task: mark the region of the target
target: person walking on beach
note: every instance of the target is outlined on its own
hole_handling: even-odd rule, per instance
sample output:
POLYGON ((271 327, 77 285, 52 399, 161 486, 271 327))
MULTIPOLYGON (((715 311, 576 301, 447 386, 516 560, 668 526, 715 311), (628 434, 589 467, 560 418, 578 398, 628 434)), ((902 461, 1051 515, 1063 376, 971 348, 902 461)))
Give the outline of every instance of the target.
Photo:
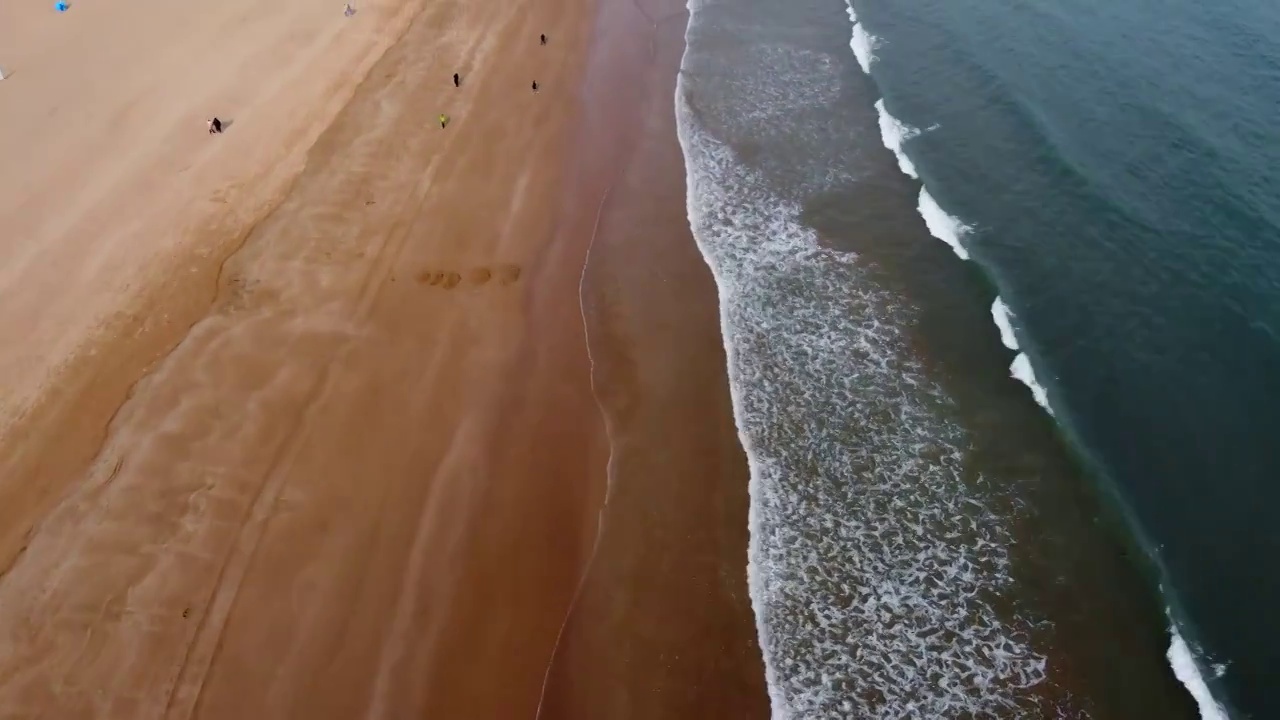
POLYGON ((441 128, 444 129, 448 122, 448 116, 444 114, 439 114, 439 120, 441 128))
POLYGON ((540 44, 544 46, 547 45, 547 36, 544 34, 540 34, 540 44))
POLYGON ((460 77, 458 73, 453 73, 453 83, 456 87, 460 87, 460 77))
POLYGON ((207 121, 209 134, 221 134, 223 131, 223 123, 216 117, 215 117, 207 121))
POLYGON ((539 89, 538 82, 537 84, 536 80, 532 82, 532 92, 537 93, 539 89))

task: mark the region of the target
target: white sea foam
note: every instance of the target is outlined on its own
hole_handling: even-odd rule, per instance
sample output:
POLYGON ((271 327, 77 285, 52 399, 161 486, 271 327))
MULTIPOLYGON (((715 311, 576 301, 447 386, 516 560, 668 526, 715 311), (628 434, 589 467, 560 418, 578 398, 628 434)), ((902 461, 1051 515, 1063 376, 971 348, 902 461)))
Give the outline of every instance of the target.
POLYGON ((1019 353, 1015 358, 1010 367, 1010 375, 1024 384, 1030 389, 1036 402, 1044 408, 1051 415, 1055 415, 1048 401, 1047 392, 1038 382, 1030 361, 1026 353, 1019 353))
MULTIPOLYGON (((918 205, 918 211, 932 235, 949 245, 958 257, 967 261, 970 256, 961 239, 971 229, 962 222, 943 210, 922 184, 918 205)), ((883 145, 894 154, 903 173, 914 179, 918 179, 918 172, 904 150, 904 143, 920 133, 918 129, 904 123, 889 113, 882 98, 875 102, 883 145)), ((857 19, 856 13, 850 3, 848 13, 853 25, 853 35, 851 46, 864 72, 869 73, 876 40, 857 19)), ((1036 401, 1052 415, 1045 390, 1037 381, 1029 358, 1021 352, 1010 366, 1011 376, 1022 382, 1031 390, 1036 401)), ((998 298, 992 308, 993 317, 1000 330, 1002 342, 1011 350, 1019 349, 1007 306, 998 298)), ((938 125, 932 125, 929 130, 937 129, 938 125)))
MULTIPOLYGON (((693 93, 709 127, 731 127, 711 90, 702 93, 688 53, 678 83, 676 102, 679 137, 685 157, 690 226, 717 283, 734 412, 750 470, 750 543, 748 577, 775 718, 815 719, 986 716, 1056 717, 1025 690, 1045 680, 1045 659, 1032 651, 1023 621, 1001 616, 992 605, 1008 585, 1010 533, 988 505, 985 481, 968 479, 964 473, 965 431, 939 410, 949 402, 916 361, 900 328, 908 324, 899 303, 864 275, 854 256, 820 248, 815 233, 800 222, 800 199, 786 196, 743 163, 695 115, 688 100, 693 93)), ((712 88, 750 86, 716 75, 712 88)))
MULTIPOLYGON (((1053 411, 1048 402, 1047 392, 1038 382, 1029 358, 1025 353, 1019 352, 1010 366, 1010 375, 1024 384, 1030 389, 1036 402, 1052 415, 1053 411)), ((994 321, 999 330, 1002 342, 1010 350, 1018 351, 1020 348, 1013 325, 1013 315, 1003 300, 997 297, 992 306, 991 310, 994 321)))
MULTIPOLYGON (((958 257, 967 261, 970 257, 961 240, 971 229, 957 218, 945 212, 923 185, 919 195, 918 210, 931 234, 951 247, 958 257)), ((918 130, 899 121, 886 111, 883 98, 874 103, 878 113, 883 144, 894 153, 903 172, 913 178, 918 177, 914 166, 901 147, 905 141, 919 134, 918 130)), ((1039 384, 1029 358, 1025 353, 1019 353, 1010 366, 1010 375, 1031 389, 1035 401, 1053 416, 1053 410, 1049 404, 1046 390, 1039 384)), ((998 297, 992 307, 992 315, 999 330, 1003 344, 1011 350, 1020 350, 1012 324, 1010 310, 998 297)))
MULTIPOLYGON (((971 230, 968 226, 942 209, 922 185, 917 209, 931 234, 951 247, 957 256, 967 261, 970 257, 961 239, 971 230)), ((1038 381, 1030 360, 1026 353, 1019 352, 1010 366, 1010 375, 1028 387, 1037 403, 1054 416, 1045 388, 1038 381)), ((1019 345, 1012 324, 1012 313, 998 297, 992 307, 993 318, 999 330, 1003 344, 1011 350, 1019 350, 1019 345)))
POLYGON ((992 306, 991 310, 993 318, 1000 332, 1002 342, 1008 349, 1016 351, 1020 349, 1013 326, 1010 311, 1003 301, 998 296, 992 306))
MULTIPOLYGON (((918 211, 932 235, 946 243, 963 261, 971 258, 961 239, 971 230, 968 226, 942 209, 922 184, 918 205, 918 211)), ((883 145, 893 152, 903 173, 918 180, 917 170, 905 152, 904 143, 920 133, 918 129, 902 122, 888 112, 883 98, 875 102, 883 145)), ((1010 374, 1030 389, 1036 402, 1053 416, 1053 411, 1048 402, 1047 392, 1038 382, 1029 358, 1025 353, 1019 353, 1010 367, 1010 374)), ((858 20, 854 9, 849 4, 848 13, 853 25, 853 37, 851 45, 864 71, 869 73, 875 39, 858 20)), ((1011 350, 1020 350, 1010 320, 1010 313, 1006 306, 998 297, 991 311, 1000 330, 1002 342, 1011 350)), ((937 130, 937 124, 928 127, 928 131, 937 130)))
POLYGON ((919 134, 919 130, 901 122, 887 111, 884 100, 880 99, 875 104, 878 115, 879 125, 884 145, 893 152, 903 173, 913 178, 918 178, 917 171, 903 149, 903 143, 919 134))
POLYGON ((961 238, 969 231, 969 227, 953 216, 946 213, 937 203, 925 187, 921 187, 918 205, 918 211, 924 220, 929 231, 932 235, 946 243, 962 259, 969 260, 969 255, 962 242, 961 238))
POLYGON ((829 54, 787 45, 771 45, 756 49, 753 60, 769 68, 774 74, 774 82, 767 86, 760 85, 738 88, 734 98, 742 100, 735 105, 735 111, 723 119, 727 130, 735 134, 753 135, 760 134, 777 134, 782 127, 795 133, 794 118, 806 108, 817 107, 833 102, 840 94, 842 88, 837 75, 838 58, 829 54))
MULTIPOLYGON (((1192 651, 1175 627, 1171 627, 1171 644, 1166 656, 1176 676, 1197 702, 1202 720, 1229 720, 1225 710, 1213 697, 1199 669, 1192 651)), ((1220 676, 1225 668, 1218 667, 1215 672, 1220 676)))
POLYGON ((875 36, 870 34, 858 20, 855 11, 850 3, 847 8, 849 17, 853 25, 853 36, 851 42, 851 47, 863 72, 870 74, 872 65, 875 60, 874 50, 878 47, 879 41, 875 36))

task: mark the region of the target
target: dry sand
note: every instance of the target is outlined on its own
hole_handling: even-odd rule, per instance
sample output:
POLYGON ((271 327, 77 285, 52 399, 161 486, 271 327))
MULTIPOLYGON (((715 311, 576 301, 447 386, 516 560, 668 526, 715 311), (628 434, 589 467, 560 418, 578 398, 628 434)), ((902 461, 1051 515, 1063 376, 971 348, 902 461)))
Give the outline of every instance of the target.
POLYGON ((308 2, 102 3, 85 0, 63 16, 5 3, 5 23, 28 23, 35 39, 19 40, 2 89, 4 267, 0 362, 11 420, 3 439, 0 524, 6 531, 0 586, 0 716, 26 718, 533 717, 551 650, 594 537, 605 457, 600 416, 590 391, 577 289, 585 240, 557 233, 563 159, 591 14, 583 0, 552 0, 522 5, 433 0, 385 56, 376 58, 415 9, 406 4, 361 4, 355 17, 308 2), (215 112, 234 121, 224 137, 207 137, 203 117, 215 112), (123 393, 153 358, 157 361, 120 407, 123 393), (440 111, 453 117, 446 131, 434 122, 440 111))
POLYGON ((416 7, 409 0, 373 0, 351 19, 329 4, 306 0, 189 2, 166 0, 89 0, 60 15, 43 1, 0 2, 0 64, 10 75, 0 83, 0 514, 0 569, 11 563, 31 524, 81 473, 101 442, 106 421, 145 366, 163 356, 209 308, 220 263, 279 201, 302 167, 309 147, 343 106, 370 67, 403 30, 416 7), (205 133, 205 119, 215 114, 232 123, 228 133, 215 141, 205 133))
POLYGON ((483 3, 454 0, 370 0, 345 19, 340 2, 77 0, 66 14, 27 0, 0 9, 0 167, 0 718, 754 718, 768 715, 745 587, 746 473, 730 417, 712 283, 683 222, 683 185, 669 102, 684 20, 676 0, 603 0, 597 25, 591 0, 483 3), (233 122, 222 137, 206 136, 203 121, 213 113, 233 122))

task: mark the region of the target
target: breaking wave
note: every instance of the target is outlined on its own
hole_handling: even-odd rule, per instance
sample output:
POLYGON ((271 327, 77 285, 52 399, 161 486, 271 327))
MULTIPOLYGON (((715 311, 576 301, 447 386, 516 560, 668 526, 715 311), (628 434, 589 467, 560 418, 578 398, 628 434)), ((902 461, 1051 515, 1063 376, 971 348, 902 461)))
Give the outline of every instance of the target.
MULTIPOLYGON (((1170 625, 1171 643, 1166 656, 1176 676, 1197 702, 1203 720, 1229 720, 1226 711, 1214 698, 1199 669, 1191 650, 1175 627, 1170 625)), ((992 315, 1004 345, 1017 353, 1010 366, 1010 375, 1028 387, 1036 401, 1052 416, 1054 412, 1049 403, 1046 390, 1038 381, 1030 359, 1020 347, 1014 325, 1014 317, 1007 305, 998 296, 992 305, 992 315)), ((961 240, 971 229, 958 219, 944 211, 922 184, 918 209, 932 235, 946 243, 961 259, 968 260, 971 256, 961 240)), ((905 152, 904 143, 919 132, 888 114, 882 99, 876 102, 884 145, 894 153, 903 172, 913 178, 919 178, 915 166, 905 152)), ((870 74, 878 39, 867 31, 850 4, 849 16, 853 24, 852 48, 863 71, 870 74)), ((1220 666, 1216 671, 1220 676, 1226 669, 1220 666)))
MULTIPOLYGON (((1030 361, 1025 353, 1019 351, 1010 367, 1010 375, 1028 387, 1037 403, 1053 416, 1053 411, 1048 402, 1047 393, 1037 380, 1030 361)), ((1020 351, 1020 347, 1014 330, 1012 313, 998 296, 992 306, 993 318, 1000 332, 1002 343, 1011 350, 1020 351)))
MULTIPOLYGON (((1008 584, 1010 533, 989 499, 998 492, 964 471, 968 435, 943 412, 950 401, 925 374, 901 329, 909 324, 899 301, 867 278, 854 255, 820 248, 815 232, 800 221, 802 199, 824 187, 779 189, 738 155, 720 136, 768 137, 776 126, 736 108, 761 106, 782 91, 753 80, 763 76, 816 102, 830 97, 804 88, 838 86, 837 65, 820 54, 789 54, 782 68, 719 64, 698 55, 697 29, 707 1, 692 7, 687 48, 675 98, 679 137, 686 162, 689 224, 717 285, 735 419, 751 470, 749 585, 775 718, 872 718, 984 716, 1057 717, 1030 688, 1046 679, 1045 658, 1032 651, 1028 623, 995 608, 1008 584)), ((796 177, 839 180, 837 171, 822 172, 822 147, 799 131, 785 141, 813 145, 789 148, 786 157, 807 165, 796 177)), ((754 163, 771 168, 776 158, 754 140, 754 163)))
POLYGON ((884 145, 893 152, 903 173, 912 178, 918 178, 916 170, 903 148, 904 143, 919 134, 919 130, 901 122, 887 111, 884 100, 880 99, 875 104, 878 115, 878 120, 882 138, 884 145))
POLYGON ((878 44, 878 39, 866 31, 864 27, 858 20, 854 8, 849 4, 848 14, 853 26, 853 36, 851 42, 851 47, 860 66, 864 72, 869 74, 873 63, 875 59, 874 52, 878 44))
MULTIPOLYGON (((1199 669, 1192 651, 1175 627, 1171 626, 1169 631, 1171 635, 1171 643, 1166 656, 1177 678, 1188 690, 1197 703, 1202 720, 1229 720, 1225 710, 1213 697, 1199 669)), ((1219 666, 1216 670, 1217 676, 1221 675, 1225 668, 1219 666)))

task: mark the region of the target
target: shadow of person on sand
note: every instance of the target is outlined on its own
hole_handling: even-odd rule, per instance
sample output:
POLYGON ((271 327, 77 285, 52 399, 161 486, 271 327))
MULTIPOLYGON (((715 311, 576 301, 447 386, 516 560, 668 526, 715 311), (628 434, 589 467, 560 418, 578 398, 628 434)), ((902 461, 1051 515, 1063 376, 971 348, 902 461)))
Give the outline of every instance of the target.
POLYGON ((209 136, 224 134, 233 123, 233 120, 220 118, 216 116, 206 119, 206 124, 209 136))

